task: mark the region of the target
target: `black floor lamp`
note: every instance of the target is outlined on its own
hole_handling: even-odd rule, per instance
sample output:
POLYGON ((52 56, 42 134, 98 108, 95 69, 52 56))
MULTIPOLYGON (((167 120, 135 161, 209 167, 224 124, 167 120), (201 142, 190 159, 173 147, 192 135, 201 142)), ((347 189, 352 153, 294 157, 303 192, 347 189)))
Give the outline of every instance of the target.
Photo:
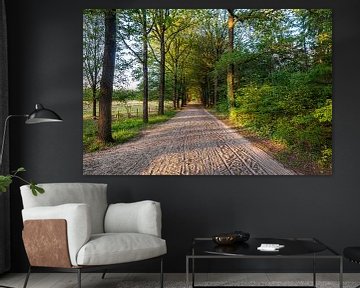
MULTIPOLYGON (((35 110, 29 114, 17 115, 11 115, 7 116, 5 120, 3 133, 2 142, 0 153, 0 168, 2 167, 4 148, 6 140, 8 123, 11 118, 20 117, 27 118, 25 122, 27 124, 37 124, 41 123, 54 122, 54 123, 63 121, 61 117, 58 114, 51 110, 43 107, 44 106, 40 104, 36 104, 35 106, 35 110)), ((5 286, 0 284, 0 287, 8 288, 12 288, 13 287, 5 286)))
POLYGON ((55 112, 49 109, 45 108, 40 104, 36 104, 35 106, 35 110, 29 114, 10 115, 5 119, 2 143, 0 154, 0 169, 2 165, 2 164, 4 148, 6 139, 6 135, 8 123, 11 118, 20 117, 22 117, 27 118, 25 122, 27 124, 35 124, 51 122, 61 122, 63 121, 61 117, 55 112))

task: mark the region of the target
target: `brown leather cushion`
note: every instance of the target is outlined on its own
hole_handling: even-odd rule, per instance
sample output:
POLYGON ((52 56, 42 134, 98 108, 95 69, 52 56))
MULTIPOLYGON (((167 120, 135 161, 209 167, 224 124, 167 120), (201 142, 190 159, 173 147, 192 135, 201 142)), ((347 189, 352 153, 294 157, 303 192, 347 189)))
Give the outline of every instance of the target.
POLYGON ((64 267, 69 268, 71 265, 68 248, 67 235, 67 227, 66 220, 62 219, 47 219, 45 220, 28 220, 24 221, 23 240, 26 252, 31 266, 52 267, 64 267))

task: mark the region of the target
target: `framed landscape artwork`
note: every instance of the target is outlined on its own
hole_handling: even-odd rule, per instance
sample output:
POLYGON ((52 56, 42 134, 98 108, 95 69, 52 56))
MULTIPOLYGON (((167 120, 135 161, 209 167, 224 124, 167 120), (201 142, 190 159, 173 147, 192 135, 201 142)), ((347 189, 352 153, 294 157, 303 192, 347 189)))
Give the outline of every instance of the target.
POLYGON ((83 175, 332 175, 332 9, 240 9, 87 9, 83 11, 83 175))

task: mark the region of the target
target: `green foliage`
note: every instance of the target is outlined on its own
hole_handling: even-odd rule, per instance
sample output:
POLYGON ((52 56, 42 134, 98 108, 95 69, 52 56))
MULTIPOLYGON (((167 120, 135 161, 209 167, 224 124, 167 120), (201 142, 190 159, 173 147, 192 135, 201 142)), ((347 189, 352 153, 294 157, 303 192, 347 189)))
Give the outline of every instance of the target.
POLYGON ((97 126, 97 122, 95 120, 89 119, 83 119, 83 149, 86 151, 90 152, 98 150, 100 148, 101 144, 100 142, 96 141, 97 126))
POLYGON ((6 192, 8 188, 13 181, 13 178, 16 178, 29 185, 33 195, 36 196, 39 194, 43 194, 45 191, 43 188, 38 186, 35 182, 31 181, 30 182, 19 176, 18 173, 25 172, 26 172, 25 168, 21 167, 15 171, 10 174, 6 175, 0 175, 0 192, 6 192))
POLYGON ((313 112, 313 116, 318 119, 319 122, 324 123, 330 123, 331 125, 332 119, 332 101, 331 99, 327 99, 324 106, 321 107, 317 109, 313 112))
POLYGON ((20 172, 24 172, 27 170, 23 167, 19 167, 15 172, 15 174, 16 174, 20 172))
POLYGON ((115 143, 104 143, 97 140, 97 121, 90 119, 83 119, 83 147, 84 153, 87 153, 101 150, 114 145, 126 142, 139 135, 143 129, 155 124, 164 122, 168 120, 175 115, 176 111, 170 110, 172 111, 166 111, 164 115, 149 116, 149 122, 146 124, 144 124, 141 118, 134 118, 118 120, 113 122, 112 127, 112 135, 115 143))
POLYGON ((6 192, 8 188, 12 182, 12 178, 11 175, 0 175, 0 191, 2 192, 6 192))
POLYGON ((216 111, 222 114, 228 114, 229 112, 229 104, 227 100, 228 99, 221 99, 217 104, 215 108, 216 108, 216 111))
MULTIPOLYGON (((93 99, 93 93, 91 89, 92 88, 83 88, 83 100, 86 101, 92 101, 93 99)), ((99 92, 97 89, 96 94, 96 98, 98 101, 99 97, 99 92)))
POLYGON ((39 194, 42 194, 46 191, 41 187, 37 186, 36 183, 31 181, 29 185, 33 195, 36 196, 39 194))
POLYGON ((141 130, 141 129, 145 127, 145 125, 142 120, 143 119, 137 118, 133 119, 129 118, 131 119, 127 119, 119 121, 114 122, 112 126, 112 133, 114 140, 118 143, 123 143, 138 135, 141 130))
POLYGON ((118 89, 113 91, 112 99, 115 100, 119 101, 132 100, 141 100, 142 98, 142 92, 134 90, 124 89, 118 89))
POLYGON ((98 91, 100 79, 102 71, 102 61, 104 42, 104 38, 105 28, 103 19, 104 11, 97 9, 85 9, 83 16, 83 88, 93 87, 98 91))
POLYGON ((236 101, 236 107, 230 110, 229 117, 235 124, 248 129, 262 136, 270 138, 285 144, 292 151, 306 155, 314 160, 322 167, 327 168, 331 167, 331 158, 332 154, 331 145, 332 131, 331 127, 332 119, 332 114, 331 85, 319 83, 326 83, 318 79, 331 79, 328 75, 331 71, 330 67, 320 66, 316 66, 307 72, 298 72, 292 73, 284 71, 275 74, 273 78, 273 83, 260 85, 250 84, 245 87, 238 90, 236 101))
POLYGON ((332 168, 332 148, 326 148, 321 151, 321 156, 318 161, 318 163, 321 167, 325 168, 325 169, 329 167, 332 168))

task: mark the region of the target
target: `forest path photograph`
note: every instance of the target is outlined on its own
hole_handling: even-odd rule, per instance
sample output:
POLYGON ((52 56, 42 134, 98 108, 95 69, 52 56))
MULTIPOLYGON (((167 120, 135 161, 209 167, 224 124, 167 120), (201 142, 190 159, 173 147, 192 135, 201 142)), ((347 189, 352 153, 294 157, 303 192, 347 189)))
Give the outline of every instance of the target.
POLYGON ((84 9, 83 14, 83 42, 82 125, 83 175, 325 175, 332 175, 333 165, 332 124, 333 120, 332 9, 239 9, 179 9, 172 8, 154 9, 84 9))
POLYGON ((186 108, 179 112, 170 120, 151 129, 145 130, 139 139, 115 146, 105 151, 84 154, 84 175, 91 175, 291 175, 295 173, 286 168, 237 132, 223 123, 203 108, 202 104, 189 104, 186 108))

